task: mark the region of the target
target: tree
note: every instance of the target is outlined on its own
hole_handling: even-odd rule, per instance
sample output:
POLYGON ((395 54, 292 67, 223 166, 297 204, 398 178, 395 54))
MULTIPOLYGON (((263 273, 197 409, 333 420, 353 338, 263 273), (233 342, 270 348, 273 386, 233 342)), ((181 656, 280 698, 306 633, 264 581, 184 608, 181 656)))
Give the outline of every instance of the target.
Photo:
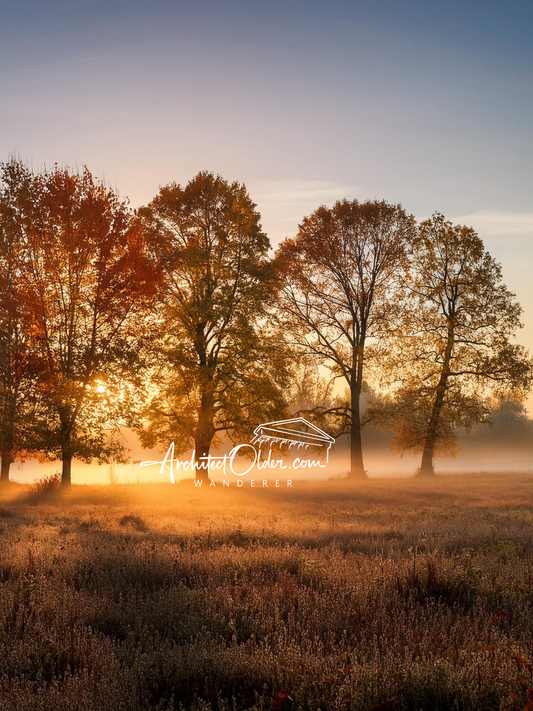
POLYGON ((520 323, 521 307, 502 281, 501 266, 487 253, 481 240, 472 228, 454 225, 436 212, 431 218, 421 223, 412 250, 411 306, 406 312, 405 329, 398 343, 397 363, 400 373, 396 397, 396 412, 390 421, 395 434, 393 446, 400 450, 422 451, 420 475, 434 475, 434 457, 439 452, 455 452, 458 427, 469 429, 477 422, 489 421, 491 414, 491 396, 498 392, 525 393, 530 388, 533 364, 524 348, 512 342, 520 323))
POLYGON ((348 386, 348 400, 331 408, 317 407, 314 413, 318 419, 335 414, 338 424, 337 436, 348 432, 350 436, 350 477, 365 477, 360 431, 365 423, 361 410, 363 379, 384 355, 385 337, 393 326, 398 314, 399 304, 397 290, 400 282, 399 277, 406 266, 406 251, 414 231, 414 220, 399 206, 380 201, 359 202, 342 200, 330 208, 322 206, 303 221, 295 238, 286 240, 280 245, 278 256, 287 271, 283 300, 284 321, 294 345, 303 356, 312 358, 328 367, 334 380, 340 379, 348 386))
POLYGON ((304 415, 316 412, 316 406, 320 407, 325 411, 338 405, 340 399, 333 394, 333 382, 324 377, 320 372, 320 368, 311 360, 299 357, 294 359, 291 370, 291 386, 289 398, 291 412, 295 415, 304 415))
POLYGON ((31 449, 32 422, 34 418, 37 359, 31 345, 31 333, 29 312, 26 304, 22 276, 21 240, 22 232, 19 222, 21 212, 27 212, 28 175, 17 160, 13 159, 0 167, 0 455, 1 459, 0 482, 9 481, 10 467, 16 456, 31 449))
POLYGON ((218 444, 219 432, 225 432, 234 442, 250 435, 257 422, 275 419, 286 414, 284 391, 287 386, 287 365, 283 343, 276 329, 272 311, 280 285, 279 268, 268 256, 269 240, 261 230, 260 217, 243 184, 230 183, 208 172, 201 172, 184 187, 173 182, 162 189, 150 204, 139 212, 150 229, 153 253, 163 268, 165 275, 161 304, 160 337, 155 344, 157 355, 153 378, 154 394, 146 414, 146 426, 140 436, 146 446, 174 442, 178 454, 194 447, 196 478, 207 479, 206 459, 212 446, 218 444))
POLYGON ((524 403, 519 399, 502 393, 492 405, 492 411, 489 425, 496 428, 509 431, 508 433, 514 432, 519 435, 525 430, 530 428, 531 424, 524 403))
POLYGON ((514 454, 519 449, 525 448, 531 451, 533 444, 533 422, 529 417, 523 402, 511 393, 500 392, 498 396, 490 403, 491 409, 490 415, 485 424, 476 430, 476 440, 482 447, 512 450, 514 454))
POLYGON ((110 457, 117 458, 123 449, 111 435, 124 421, 128 392, 125 384, 137 367, 139 339, 143 336, 143 315, 156 289, 158 269, 146 252, 142 226, 114 192, 95 180, 86 167, 80 175, 58 167, 35 174, 18 165, 25 178, 20 183, 24 205, 17 217, 20 239, 22 275, 26 305, 30 313, 32 338, 39 359, 38 396, 44 413, 36 428, 40 449, 50 456, 62 459, 62 485, 70 485, 72 459, 107 461, 110 457))

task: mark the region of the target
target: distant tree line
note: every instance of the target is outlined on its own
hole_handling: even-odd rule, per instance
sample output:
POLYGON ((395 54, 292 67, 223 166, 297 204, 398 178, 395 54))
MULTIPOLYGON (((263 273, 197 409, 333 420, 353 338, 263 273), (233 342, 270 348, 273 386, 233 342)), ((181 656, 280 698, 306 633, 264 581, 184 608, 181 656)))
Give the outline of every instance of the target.
POLYGON ((144 446, 167 446, 173 440, 178 454, 194 448, 199 478, 209 474, 200 464, 223 433, 235 443, 250 435, 258 422, 282 419, 296 412, 327 428, 335 437, 350 434, 350 477, 365 477, 361 431, 369 421, 392 430, 395 450, 421 452, 420 474, 433 474, 435 455, 456 448, 458 430, 490 420, 494 396, 519 404, 532 386, 533 363, 527 352, 513 340, 520 324, 521 308, 502 280, 501 270, 471 227, 453 225, 438 213, 419 224, 400 206, 381 201, 340 200, 332 207, 319 206, 273 254, 257 210, 244 185, 202 171, 185 186, 172 183, 161 188, 150 204, 135 211, 86 169, 78 173, 58 166, 34 172, 15 157, 0 165, 0 428, 1 480, 8 481, 11 462, 18 458, 62 459, 62 484, 70 484, 72 459, 122 462, 127 458, 119 433, 124 426, 136 429, 144 446), (364 391, 372 393, 366 408, 361 406, 364 391))

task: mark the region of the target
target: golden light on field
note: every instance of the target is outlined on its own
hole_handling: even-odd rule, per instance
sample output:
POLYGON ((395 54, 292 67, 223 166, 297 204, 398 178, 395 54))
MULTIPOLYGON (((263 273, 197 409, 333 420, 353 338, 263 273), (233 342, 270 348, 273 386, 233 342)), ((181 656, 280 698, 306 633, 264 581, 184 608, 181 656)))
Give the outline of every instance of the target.
POLYGON ((307 483, 297 490, 196 490, 192 484, 112 487, 72 487, 70 491, 30 491, 14 485, 0 491, 1 538, 0 563, 6 620, 0 628, 0 642, 6 654, 0 694, 9 700, 9 708, 34 711, 37 696, 40 708, 82 708, 143 711, 150 705, 171 710, 177 697, 184 708, 272 708, 289 697, 310 708, 337 709, 339 697, 352 709, 418 709, 449 708, 448 697, 466 711, 487 708, 487 697, 496 701, 494 708, 516 708, 513 699, 533 694, 530 678, 522 672, 531 662, 531 554, 533 550, 532 475, 506 474, 439 477, 428 480, 307 483))

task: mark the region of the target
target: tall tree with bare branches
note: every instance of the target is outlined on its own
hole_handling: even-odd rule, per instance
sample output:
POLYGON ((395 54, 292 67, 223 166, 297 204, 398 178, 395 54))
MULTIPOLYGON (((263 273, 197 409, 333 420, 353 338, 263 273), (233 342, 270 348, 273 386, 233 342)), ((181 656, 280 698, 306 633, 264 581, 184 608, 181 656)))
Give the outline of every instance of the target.
POLYGON ((329 368, 333 379, 344 382, 349 392, 347 401, 332 408, 316 407, 313 414, 319 418, 336 416, 338 424, 337 435, 350 433, 350 477, 365 477, 361 433, 364 422, 361 410, 361 395, 364 379, 377 366, 382 355, 386 336, 393 326, 399 310, 399 276, 406 268, 408 246, 414 234, 414 220, 400 206, 381 201, 362 202, 341 200, 331 208, 322 206, 302 221, 297 236, 282 243, 277 256, 284 265, 286 278, 282 307, 284 321, 294 345, 301 354, 329 368))

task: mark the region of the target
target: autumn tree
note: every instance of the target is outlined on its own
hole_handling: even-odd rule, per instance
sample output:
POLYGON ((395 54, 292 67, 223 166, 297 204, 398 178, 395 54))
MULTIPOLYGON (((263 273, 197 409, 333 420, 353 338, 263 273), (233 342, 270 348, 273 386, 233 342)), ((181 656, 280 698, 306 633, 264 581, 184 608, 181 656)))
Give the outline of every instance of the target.
POLYGON ((379 367, 387 335, 397 319, 399 307, 399 277, 406 266, 406 251, 414 232, 414 221, 400 206, 381 201, 362 202, 341 200, 331 208, 322 206, 303 221, 295 238, 284 240, 278 251, 278 257, 285 267, 286 279, 282 307, 284 322, 292 342, 302 357, 313 359, 329 369, 333 380, 343 382, 348 391, 348 399, 331 407, 318 406, 308 413, 319 419, 336 417, 338 435, 350 433, 350 477, 365 477, 361 433, 364 422, 361 410, 361 396, 364 379, 379 367))
POLYGON ((397 359, 398 386, 393 403, 393 415, 389 420, 394 433, 393 447, 401 451, 409 450, 422 452, 420 475, 434 474, 434 457, 440 452, 454 452, 457 445, 457 432, 460 427, 470 430, 476 423, 491 420, 493 394, 511 392, 516 395, 525 394, 530 386, 532 375, 532 362, 524 348, 512 341, 520 326, 521 307, 502 281, 501 267, 486 251, 482 241, 471 227, 453 225, 437 212, 429 219, 421 223, 411 251, 412 266, 411 305, 405 312, 404 330, 398 342, 397 359))
POLYGON ((280 284, 278 266, 268 257, 269 241, 261 228, 259 215, 243 184, 229 182, 208 172, 201 172, 184 187, 174 183, 164 186, 151 203, 139 212, 150 229, 153 252, 165 273, 159 320, 160 335, 154 346, 157 357, 153 377, 154 394, 147 412, 147 425, 140 437, 147 446, 174 444, 178 453, 194 448, 197 478, 207 479, 206 459, 213 445, 217 445, 222 431, 235 442, 251 435, 255 426, 262 421, 272 421, 286 413, 284 393, 287 383, 287 367, 283 345, 276 330, 272 310, 280 284))
POLYGON ((142 224, 113 191, 94 179, 87 168, 81 174, 57 167, 34 174, 20 164, 17 169, 25 175, 19 183, 20 194, 17 198, 21 207, 16 219, 19 230, 24 296, 30 314, 33 343, 39 359, 38 397, 42 407, 42 416, 35 429, 40 449, 53 458, 62 458, 62 484, 70 485, 72 459, 105 461, 120 455, 121 446, 110 434, 123 425, 129 391, 125 386, 137 368, 139 340, 143 337, 143 313, 155 290, 159 271, 146 253, 142 224))
POLYGON ((9 481, 10 467, 16 457, 30 450, 32 445, 32 424, 34 419, 36 378, 38 370, 36 355, 32 347, 30 316, 25 298, 23 278, 24 264, 22 258, 22 239, 23 230, 20 224, 20 214, 29 212, 26 200, 29 196, 28 185, 29 177, 17 160, 12 159, 0 167, 0 455, 1 459, 0 482, 9 481))

